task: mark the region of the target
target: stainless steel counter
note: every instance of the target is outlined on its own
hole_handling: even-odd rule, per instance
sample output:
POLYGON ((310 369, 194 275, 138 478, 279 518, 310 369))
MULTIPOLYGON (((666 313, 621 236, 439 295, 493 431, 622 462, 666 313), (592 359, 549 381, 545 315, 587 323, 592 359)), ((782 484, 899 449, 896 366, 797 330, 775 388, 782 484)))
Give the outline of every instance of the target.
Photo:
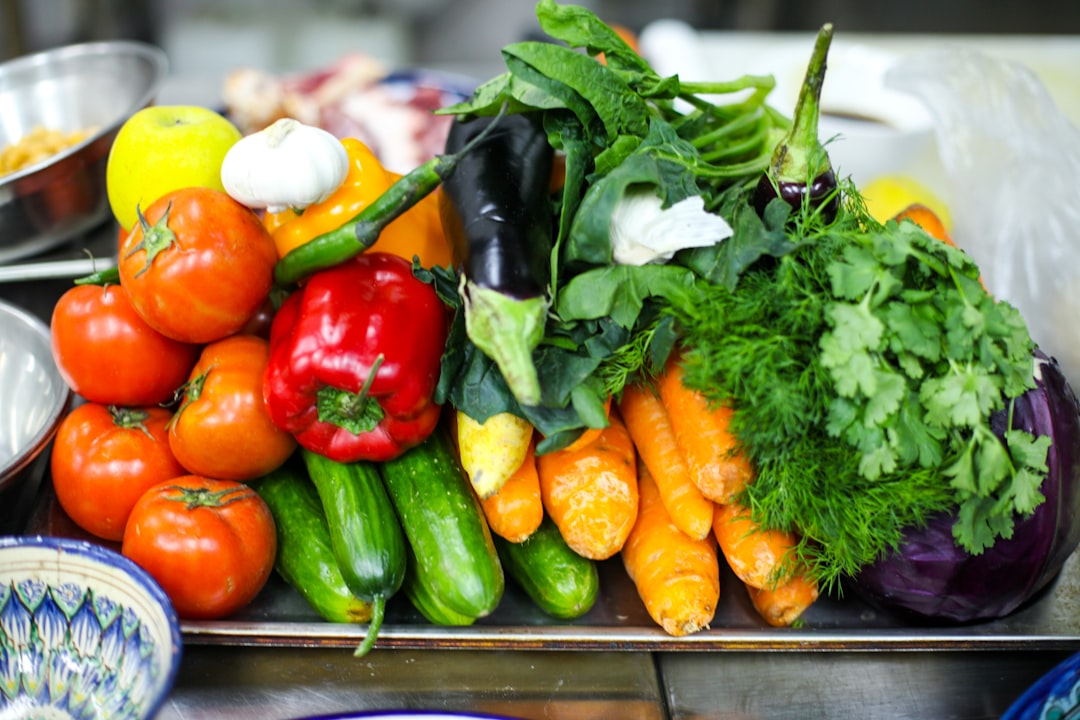
POLYGON ((856 718, 871 720, 996 720, 1034 681, 1071 654, 1067 652, 962 651, 920 652, 841 652, 661 654, 657 663, 670 717, 679 720, 766 720, 856 718))
POLYGON ((376 650, 359 660, 345 649, 187 646, 177 685, 157 720, 213 718, 217 720, 283 720, 316 714, 401 709, 486 713, 528 720, 587 719, 762 720, 854 718, 893 720, 995 720, 1036 679, 1070 654, 1066 652, 997 651, 915 652, 691 652, 669 653, 376 650))
POLYGON ((519 718, 661 719, 668 717, 654 658, 647 653, 589 652, 423 651, 376 650, 358 660, 346 649, 231 648, 187 646, 177 686, 156 720, 211 718, 218 720, 277 720, 317 714, 395 709, 415 709, 483 713, 519 718))

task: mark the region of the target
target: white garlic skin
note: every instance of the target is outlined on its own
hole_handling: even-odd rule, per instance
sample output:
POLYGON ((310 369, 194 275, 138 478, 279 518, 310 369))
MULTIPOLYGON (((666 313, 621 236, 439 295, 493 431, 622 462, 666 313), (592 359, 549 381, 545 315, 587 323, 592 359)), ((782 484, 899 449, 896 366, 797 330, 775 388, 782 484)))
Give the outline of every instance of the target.
POLYGON ((325 200, 345 181, 349 167, 349 156, 340 140, 321 128, 304 124, 292 118, 282 118, 260 131, 244 137, 231 147, 222 163, 221 178, 226 192, 235 200, 253 209, 263 209, 271 213, 283 212, 287 209, 300 210, 325 200))

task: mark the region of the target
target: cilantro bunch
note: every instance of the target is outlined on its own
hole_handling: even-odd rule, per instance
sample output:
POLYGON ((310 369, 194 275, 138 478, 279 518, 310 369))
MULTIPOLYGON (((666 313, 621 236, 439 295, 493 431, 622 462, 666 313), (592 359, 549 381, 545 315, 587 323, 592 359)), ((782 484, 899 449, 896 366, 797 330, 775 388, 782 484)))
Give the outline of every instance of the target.
POLYGON ((850 199, 836 220, 825 225, 817 216, 792 217, 776 202, 762 220, 748 211, 739 214, 726 265, 742 257, 741 271, 727 283, 700 284, 696 297, 671 305, 687 355, 687 382, 717 402, 735 406, 735 431, 760 473, 743 498, 765 525, 801 533, 799 556, 827 586, 881 557, 899 544, 904 528, 920 526, 936 513, 955 512, 954 538, 961 547, 975 555, 1011 533, 1015 516, 1029 514, 1040 503, 1049 441, 1010 427, 1000 439, 990 424, 995 413, 1008 413, 1010 400, 1033 388, 1033 343, 1018 312, 1007 303, 995 301, 980 284, 977 267, 965 253, 934 238, 910 222, 878 224, 864 215, 853 187, 846 188, 850 199))

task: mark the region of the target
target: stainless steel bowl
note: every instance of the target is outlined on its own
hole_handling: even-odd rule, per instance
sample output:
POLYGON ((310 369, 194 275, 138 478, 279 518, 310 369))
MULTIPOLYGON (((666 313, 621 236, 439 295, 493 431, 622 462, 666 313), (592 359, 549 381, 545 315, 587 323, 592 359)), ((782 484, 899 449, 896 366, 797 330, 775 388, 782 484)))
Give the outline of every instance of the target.
POLYGON ((71 45, 20 57, 0 64, 0 148, 12 144, 38 126, 69 132, 95 127, 96 131, 84 140, 39 163, 0 178, 0 264, 47 251, 99 225, 111 216, 105 186, 107 156, 120 126, 133 113, 153 102, 167 71, 168 61, 162 49, 136 41, 109 41, 71 45))
POLYGON ((49 444, 72 401, 73 394, 60 376, 52 356, 49 329, 40 319, 23 309, 0 300, 0 492, 13 488, 26 476, 31 466, 49 444))

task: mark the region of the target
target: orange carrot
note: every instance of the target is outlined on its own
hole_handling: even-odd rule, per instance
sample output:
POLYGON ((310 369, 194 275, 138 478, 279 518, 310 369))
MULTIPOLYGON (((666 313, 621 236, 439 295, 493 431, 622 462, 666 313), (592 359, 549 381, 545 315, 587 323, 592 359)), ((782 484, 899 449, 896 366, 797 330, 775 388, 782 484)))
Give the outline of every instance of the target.
POLYGON ((543 506, 569 546, 580 555, 595 560, 607 559, 618 553, 630 532, 638 513, 637 463, 633 445, 625 426, 613 412, 610 426, 603 430, 597 440, 583 449, 572 451, 564 449, 540 455, 537 460, 543 506))
POLYGON ((539 526, 543 518, 543 507, 541 498, 539 477, 535 457, 535 443, 530 441, 524 461, 495 494, 481 501, 482 508, 492 532, 513 543, 524 542, 539 526))
POLYGON ((677 357, 673 355, 659 381, 660 397, 670 419, 676 442, 687 462, 691 479, 706 498, 721 503, 730 501, 753 479, 754 473, 748 459, 737 451, 735 437, 730 431, 733 409, 724 406, 713 408, 702 394, 683 385, 683 367, 677 357))
POLYGON ((819 593, 817 585, 804 574, 794 575, 774 588, 756 588, 746 585, 747 592, 755 609, 768 624, 775 627, 786 627, 791 625, 817 600, 819 593))
POLYGON ((784 567, 792 559, 789 554, 797 543, 797 538, 791 533, 778 530, 761 528, 752 518, 749 510, 736 503, 717 504, 713 525, 714 534, 724 556, 735 575, 747 585, 756 588, 773 587, 790 573, 790 567, 784 567))
POLYGON ((672 424, 659 396, 651 388, 640 385, 626 385, 618 406, 642 462, 655 480, 663 502, 674 523, 690 537, 700 540, 709 534, 713 517, 713 502, 704 496, 692 480, 687 462, 677 444, 672 424))
POLYGON ((720 594, 719 563, 716 543, 712 535, 700 540, 690 538, 674 524, 662 501, 659 490, 647 467, 640 463, 638 472, 640 506, 637 520, 621 553, 624 566, 652 619, 671 636, 684 636, 708 627, 714 617, 720 594))
POLYGON ((894 219, 901 221, 907 219, 918 225, 931 236, 944 242, 949 245, 956 246, 942 220, 934 211, 927 206, 920 203, 913 203, 897 213, 894 219))

